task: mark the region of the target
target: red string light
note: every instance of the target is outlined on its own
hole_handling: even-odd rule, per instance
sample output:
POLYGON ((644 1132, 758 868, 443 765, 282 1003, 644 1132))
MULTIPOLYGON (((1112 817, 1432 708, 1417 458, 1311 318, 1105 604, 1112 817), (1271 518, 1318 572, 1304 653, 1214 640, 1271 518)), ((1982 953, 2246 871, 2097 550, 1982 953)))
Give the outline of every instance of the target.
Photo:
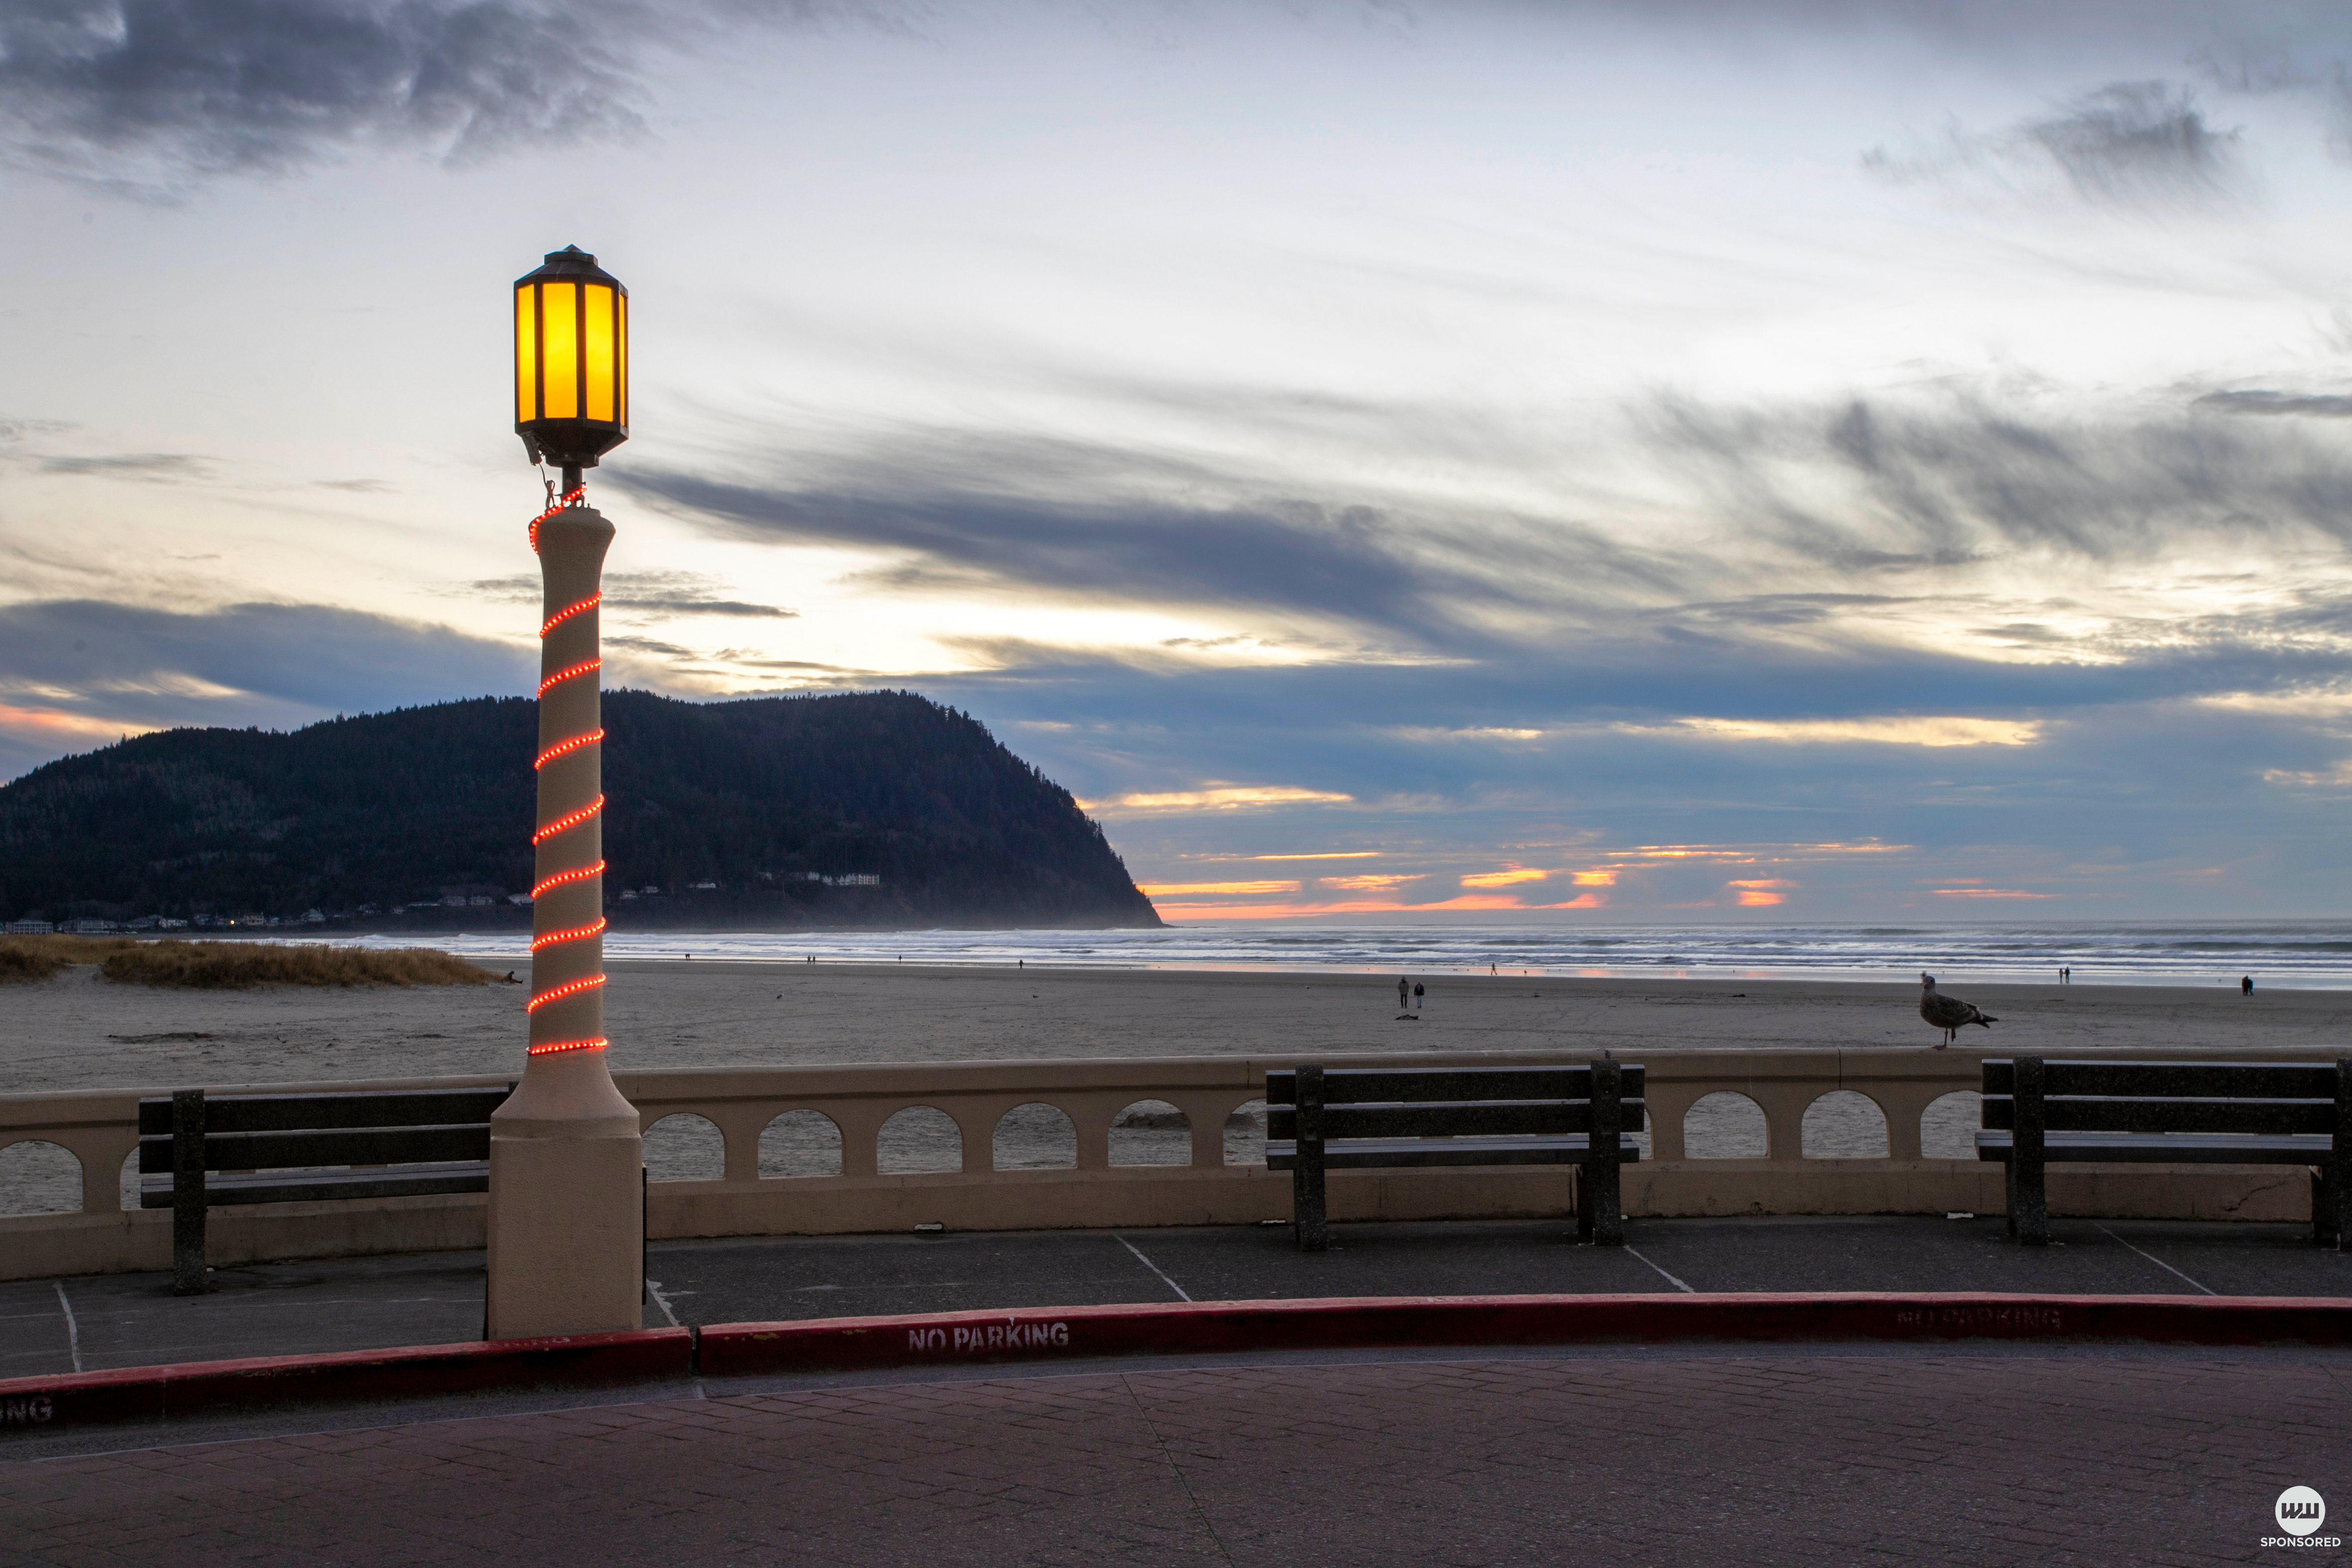
POLYGON ((593 731, 564 740, 541 752, 533 763, 535 770, 542 768, 547 763, 587 746, 600 742, 604 736, 604 731, 601 727, 593 731))
POLYGON ((544 697, 550 689, 562 681, 598 670, 601 667, 601 658, 582 662, 544 679, 540 684, 537 693, 538 697, 544 697))
POLYGON ((573 616, 597 606, 602 600, 601 590, 587 598, 570 605, 544 622, 539 634, 543 640, 553 628, 573 616))
POLYGON ((531 841, 535 847, 546 840, 594 817, 601 812, 606 798, 600 793, 589 805, 536 831, 531 841))
POLYGON ((529 531, 531 547, 536 554, 538 551, 538 533, 541 523, 584 498, 584 483, 560 499, 530 522, 529 531))
MULTIPOLYGON (((527 1014, 534 1014, 543 1005, 596 990, 604 985, 606 977, 601 973, 535 993, 526 1004, 527 1014)), ((535 831, 532 839, 534 846, 597 817, 606 801, 601 792, 587 805, 535 831)), ((535 935, 530 947, 534 955, 542 949, 596 937, 606 929, 607 921, 600 916, 592 924, 535 935)), ((601 858, 594 864, 545 877, 532 889, 534 901, 551 889, 600 878, 607 864, 601 858)), ((534 770, 542 769, 549 762, 602 742, 605 733, 601 727, 547 746, 534 760, 534 770)), ((528 1047, 531 1057, 604 1049, 609 1044, 604 1037, 538 1043, 528 1047)), ((601 657, 587 659, 544 677, 538 689, 538 697, 543 700, 558 684, 584 676, 593 677, 601 668, 601 657)), ((601 605, 601 590, 548 617, 540 631, 542 639, 566 623, 601 605)), ((529 532, 534 552, 538 552, 540 525, 583 498, 585 487, 577 487, 531 521, 529 532)))
POLYGON ((541 879, 534 886, 531 895, 534 901, 548 890, 553 888, 599 876, 605 869, 606 862, 600 859, 592 865, 558 873, 541 879))
POLYGON ((590 925, 556 931, 535 937, 530 945, 530 951, 535 953, 544 947, 595 936, 604 931, 607 925, 606 920, 601 917, 590 925))
POLYGON ((606 976, 599 973, 537 993, 526 1004, 526 1013, 535 1012, 541 1005, 583 992, 603 986, 606 982, 606 976))
POLYGON ((605 1037, 601 1037, 571 1041, 550 1042, 530 1047, 526 1055, 531 1056, 549 1055, 583 1050, 603 1049, 609 1044, 605 1037))

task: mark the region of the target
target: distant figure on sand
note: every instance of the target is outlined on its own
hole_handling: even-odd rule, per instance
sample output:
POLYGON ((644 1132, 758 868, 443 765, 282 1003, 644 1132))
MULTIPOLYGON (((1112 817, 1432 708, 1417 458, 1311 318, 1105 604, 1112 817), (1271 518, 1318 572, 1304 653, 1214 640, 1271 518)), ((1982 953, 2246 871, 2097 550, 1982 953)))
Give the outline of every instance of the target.
POLYGON ((1945 1032, 1945 1040, 1937 1045, 1936 1049, 1945 1049, 1956 1037, 1958 1028, 1971 1024, 1988 1027, 1998 1019, 1981 1013, 1975 1005, 1938 992, 1934 976, 1922 972, 1922 990, 1919 1012, 1924 1021, 1945 1032))
POLYGON ((1410 984, 1407 978, 1400 977, 1397 985, 1399 1009, 1401 1014, 1410 1010, 1410 984))
POLYGON ((2242 976, 2241 984, 2242 996, 2250 996, 2253 991, 2253 983, 2250 976, 2242 976))
POLYGON ((1417 1015, 1422 1009, 1422 1005, 1424 996, 1424 986, 1419 983, 1415 983, 1412 987, 1413 1010, 1417 1015))

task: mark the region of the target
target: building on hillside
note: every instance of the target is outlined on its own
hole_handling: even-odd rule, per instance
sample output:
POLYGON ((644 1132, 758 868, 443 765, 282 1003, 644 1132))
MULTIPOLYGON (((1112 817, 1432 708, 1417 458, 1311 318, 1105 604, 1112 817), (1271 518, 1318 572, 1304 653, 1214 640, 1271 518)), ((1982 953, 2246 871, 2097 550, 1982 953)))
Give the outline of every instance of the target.
POLYGON ((55 924, 47 921, 25 919, 8 921, 0 925, 0 934, 16 935, 52 934, 56 930, 55 924))

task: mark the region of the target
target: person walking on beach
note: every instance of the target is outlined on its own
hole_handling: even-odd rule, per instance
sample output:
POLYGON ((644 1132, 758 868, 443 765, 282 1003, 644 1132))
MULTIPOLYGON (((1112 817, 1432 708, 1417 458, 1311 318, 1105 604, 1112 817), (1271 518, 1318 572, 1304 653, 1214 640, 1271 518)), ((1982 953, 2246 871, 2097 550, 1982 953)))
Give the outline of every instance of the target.
POLYGON ((1415 983, 1412 987, 1412 1011, 1417 1015, 1421 1012, 1424 997, 1424 986, 1420 983, 1415 983))
POLYGON ((2253 991, 2253 983, 2250 975, 2242 976, 2241 984, 2242 996, 2251 996, 2253 991))
POLYGON ((1410 984, 1407 978, 1401 976, 1397 984, 1398 1004, 1401 1016, 1410 1010, 1410 984))

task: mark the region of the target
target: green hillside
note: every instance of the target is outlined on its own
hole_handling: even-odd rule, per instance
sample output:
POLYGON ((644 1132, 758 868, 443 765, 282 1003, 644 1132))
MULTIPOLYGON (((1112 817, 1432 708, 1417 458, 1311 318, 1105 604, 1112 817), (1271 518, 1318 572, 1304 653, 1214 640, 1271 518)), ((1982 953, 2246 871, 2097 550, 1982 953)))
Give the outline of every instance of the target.
MULTIPOLYGON (((868 693, 692 703, 624 689, 605 695, 608 896, 614 925, 768 928, 919 924, 1131 926, 1160 923, 1101 833, 1070 795, 962 714, 909 693, 868 693), (839 885, 821 878, 879 877, 879 885, 839 885)), ((0 918, 299 916, 315 908, 337 921, 383 926, 527 921, 504 896, 530 888, 536 705, 526 699, 482 699, 325 721, 289 733, 211 729, 163 731, 45 765, 0 789, 0 918), (415 905, 469 894, 496 905, 420 910, 415 905)))

